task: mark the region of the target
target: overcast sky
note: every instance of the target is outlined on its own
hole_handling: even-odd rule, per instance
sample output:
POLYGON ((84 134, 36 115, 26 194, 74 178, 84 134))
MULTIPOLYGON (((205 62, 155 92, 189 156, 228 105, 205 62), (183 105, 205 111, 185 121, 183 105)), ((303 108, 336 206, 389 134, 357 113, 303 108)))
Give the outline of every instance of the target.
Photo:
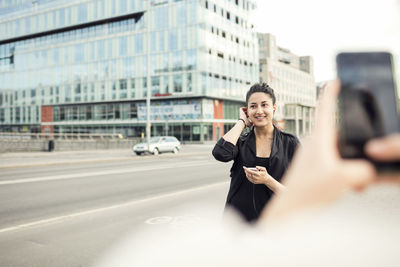
MULTIPOLYGON (((394 53, 398 64, 400 55, 400 0, 337 0, 333 1, 315 0, 258 0, 254 19, 254 23, 257 31, 265 33, 271 33, 276 36, 277 45, 288 49, 299 56, 310 55, 314 57, 314 72, 316 82, 334 78, 336 74, 335 67, 335 56, 339 51, 364 50, 385 50, 394 53)), ((400 69, 397 63, 396 69, 400 69)))

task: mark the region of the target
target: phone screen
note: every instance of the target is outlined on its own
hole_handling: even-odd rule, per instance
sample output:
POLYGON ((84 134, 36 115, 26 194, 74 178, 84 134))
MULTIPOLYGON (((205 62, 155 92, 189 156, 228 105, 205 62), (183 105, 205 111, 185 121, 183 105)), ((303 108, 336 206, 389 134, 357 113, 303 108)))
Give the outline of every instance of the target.
POLYGON ((367 141, 372 138, 382 136, 400 131, 400 124, 397 103, 396 88, 393 73, 392 58, 391 53, 381 52, 365 53, 340 53, 337 57, 337 69, 342 88, 340 93, 339 100, 340 142, 340 151, 343 157, 350 158, 365 158, 364 150, 364 146, 367 141))

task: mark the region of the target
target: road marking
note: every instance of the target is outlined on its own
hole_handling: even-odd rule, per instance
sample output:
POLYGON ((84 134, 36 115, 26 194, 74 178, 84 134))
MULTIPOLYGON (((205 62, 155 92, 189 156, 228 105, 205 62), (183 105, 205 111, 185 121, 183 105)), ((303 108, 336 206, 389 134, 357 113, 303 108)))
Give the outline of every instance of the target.
POLYGON ((130 201, 125 203, 118 204, 106 207, 98 208, 84 211, 65 215, 50 218, 31 222, 9 227, 0 229, 0 234, 3 233, 19 230, 37 226, 59 222, 70 219, 78 217, 112 210, 116 209, 135 205, 147 202, 173 197, 180 195, 191 193, 198 191, 209 189, 215 187, 221 186, 225 186, 230 182, 220 182, 209 185, 201 186, 194 188, 169 193, 151 197, 143 199, 130 201))
POLYGON ((26 183, 38 182, 59 180, 72 179, 95 176, 104 175, 118 174, 138 172, 147 171, 151 171, 163 169, 167 169, 187 167, 191 167, 207 165, 213 164, 213 162, 207 161, 192 161, 194 162, 180 163, 172 164, 170 163, 162 165, 130 168, 124 169, 103 171, 99 171, 83 173, 69 174, 58 175, 43 177, 26 178, 14 180, 8 180, 0 181, 0 185, 6 185, 26 183))
POLYGON ((173 219, 172 217, 168 216, 163 216, 159 217, 151 218, 145 221, 146 224, 152 224, 150 225, 157 224, 163 224, 170 223, 173 219))
POLYGON ((180 215, 182 216, 177 216, 173 217, 169 216, 161 216, 148 219, 145 222, 146 224, 153 225, 168 224, 174 228, 180 228, 189 226, 200 225, 205 225, 208 220, 208 218, 191 215, 180 215))

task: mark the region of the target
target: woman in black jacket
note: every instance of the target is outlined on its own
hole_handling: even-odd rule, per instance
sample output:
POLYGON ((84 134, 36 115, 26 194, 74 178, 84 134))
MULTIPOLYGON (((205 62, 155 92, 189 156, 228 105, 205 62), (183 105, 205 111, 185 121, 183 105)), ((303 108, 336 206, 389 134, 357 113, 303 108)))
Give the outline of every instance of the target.
POLYGON ((234 160, 231 170, 231 183, 227 198, 227 206, 236 209, 249 222, 256 220, 259 216, 261 211, 274 193, 284 189, 284 187, 280 182, 292 159, 299 141, 296 137, 290 134, 282 132, 275 127, 272 122, 274 113, 276 109, 276 100, 273 89, 264 83, 253 85, 247 93, 246 98, 247 108, 240 108, 240 117, 237 123, 218 141, 213 150, 213 156, 218 160, 224 162, 234 160), (241 135, 246 126, 252 128, 247 134, 241 135))

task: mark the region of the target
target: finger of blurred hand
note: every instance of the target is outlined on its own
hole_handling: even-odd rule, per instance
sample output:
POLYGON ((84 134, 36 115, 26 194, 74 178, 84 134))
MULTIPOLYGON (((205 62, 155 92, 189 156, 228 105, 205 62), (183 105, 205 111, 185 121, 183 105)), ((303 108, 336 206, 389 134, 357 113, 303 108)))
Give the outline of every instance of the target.
POLYGON ((316 123, 317 125, 322 126, 326 125, 326 119, 331 117, 331 114, 335 112, 336 108, 336 102, 340 88, 340 84, 339 81, 335 80, 336 81, 331 81, 327 83, 324 87, 324 90, 322 95, 319 101, 318 102, 316 123))
POLYGON ((356 189, 361 189, 368 185, 374 181, 376 176, 376 171, 372 164, 364 160, 347 160, 342 162, 340 170, 340 174, 339 174, 342 178, 337 177, 340 179, 344 179, 345 183, 351 188, 356 189))
POLYGON ((384 138, 374 139, 367 143, 365 150, 367 154, 372 158, 379 161, 400 161, 400 134, 394 134, 388 136, 384 138))
POLYGON ((316 115, 315 132, 317 137, 319 137, 322 139, 331 143, 335 142, 335 119, 336 103, 340 88, 340 83, 336 80, 334 81, 328 82, 326 86, 324 87, 324 91, 322 96, 318 104, 316 115))

